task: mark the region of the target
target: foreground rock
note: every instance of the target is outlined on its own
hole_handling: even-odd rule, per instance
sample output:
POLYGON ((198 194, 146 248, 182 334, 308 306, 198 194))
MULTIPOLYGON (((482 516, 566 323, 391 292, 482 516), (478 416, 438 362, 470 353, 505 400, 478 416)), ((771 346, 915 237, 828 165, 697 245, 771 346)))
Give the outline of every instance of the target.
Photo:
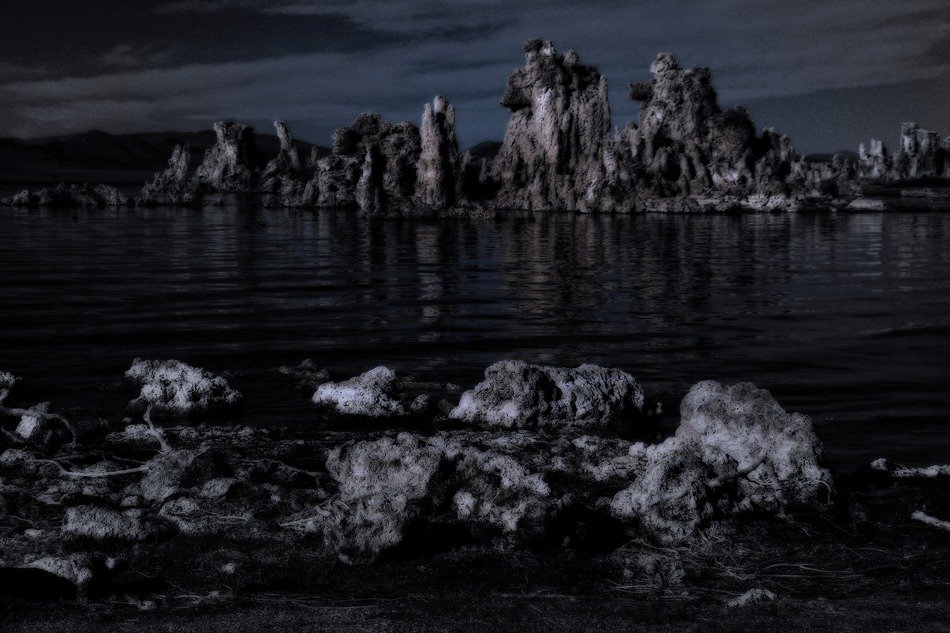
POLYGON ((471 390, 463 393, 460 403, 449 414, 450 418, 481 426, 503 428, 559 429, 569 427, 599 429, 620 428, 644 412, 644 396, 642 386, 630 375, 617 369, 607 369, 593 365, 583 365, 574 369, 532 365, 522 361, 502 361, 487 368, 484 381, 471 390))
POLYGON ((803 415, 786 413, 767 392, 749 383, 741 383, 727 387, 711 380, 694 385, 681 404, 681 422, 674 437, 648 449, 646 469, 629 487, 615 495, 610 504, 611 511, 621 519, 634 521, 657 541, 669 544, 680 543, 696 535, 713 517, 744 512, 778 513, 793 505, 820 505, 831 500, 831 475, 820 466, 822 448, 814 432, 810 419, 803 415))
POLYGON ((337 383, 328 382, 319 386, 311 399, 315 404, 330 406, 339 413, 351 415, 363 415, 373 417, 402 416, 412 412, 422 412, 429 402, 425 396, 410 398, 401 385, 394 371, 384 366, 379 366, 351 379, 337 383))
POLYGON ((225 379, 177 360, 168 360, 164 361, 136 359, 125 375, 127 379, 142 385, 139 397, 129 403, 131 408, 143 411, 150 408, 159 413, 183 415, 198 411, 223 408, 236 404, 241 395, 230 387, 225 379))

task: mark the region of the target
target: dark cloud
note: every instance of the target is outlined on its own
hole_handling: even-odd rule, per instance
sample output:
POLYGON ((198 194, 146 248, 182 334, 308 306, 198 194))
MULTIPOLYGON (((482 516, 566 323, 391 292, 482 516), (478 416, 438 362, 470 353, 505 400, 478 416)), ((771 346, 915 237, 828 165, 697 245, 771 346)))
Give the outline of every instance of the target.
POLYGON ((522 62, 521 42, 536 35, 554 40, 561 49, 574 49, 608 76, 616 125, 636 116, 636 105, 626 99, 626 83, 647 77, 649 63, 659 51, 674 51, 686 65, 709 65, 724 103, 749 103, 760 124, 791 131, 797 144, 809 151, 851 146, 878 128, 840 133, 853 127, 845 117, 817 116, 855 106, 876 113, 872 125, 895 129, 904 116, 889 87, 937 85, 950 74, 950 9, 945 0, 909 0, 893 3, 841 0, 837 2, 735 0, 650 2, 506 0, 283 0, 192 0, 141 2, 101 0, 95 3, 57 2, 18 2, 6 19, 32 27, 9 30, 0 42, 0 133, 30 136, 66 133, 95 127, 115 131, 207 127, 215 118, 234 117, 262 125, 279 116, 289 120, 300 137, 325 143, 332 129, 363 111, 376 110, 393 119, 418 120, 423 103, 440 93, 456 103, 463 144, 502 136, 507 114, 497 103, 510 71, 522 62), (781 104, 796 103, 799 115, 781 104))

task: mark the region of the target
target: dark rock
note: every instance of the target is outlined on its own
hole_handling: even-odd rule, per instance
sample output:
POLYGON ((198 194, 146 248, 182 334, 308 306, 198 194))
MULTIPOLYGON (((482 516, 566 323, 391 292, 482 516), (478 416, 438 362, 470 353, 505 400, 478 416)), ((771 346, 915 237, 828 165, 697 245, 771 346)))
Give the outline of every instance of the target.
POLYGON ((501 207, 532 209, 585 209, 584 198, 592 184, 601 174, 602 153, 609 140, 611 122, 606 80, 592 67, 579 64, 577 53, 558 54, 550 41, 532 40, 525 44, 526 64, 510 77, 501 104, 511 111, 503 144, 493 164, 494 176, 500 187, 496 204, 501 207))
POLYGON ((248 125, 227 121, 215 123, 216 144, 206 152, 202 162, 197 169, 194 176, 199 185, 204 189, 220 192, 246 192, 254 190, 257 154, 255 145, 253 128, 248 125))
POLYGON ((426 104, 420 131, 420 140, 421 148, 418 166, 416 192, 419 202, 427 208, 443 209, 453 206, 459 201, 460 187, 460 162, 455 127, 455 108, 439 95, 431 104, 426 104))
POLYGON ((267 164, 260 175, 260 190, 266 192, 281 192, 285 197, 293 191, 287 191, 289 184, 299 180, 302 175, 299 155, 289 130, 283 121, 275 121, 274 125, 280 144, 278 155, 267 164))
POLYGON ((598 429, 619 428, 644 410, 644 391, 632 375, 617 369, 608 369, 588 364, 573 369, 534 365, 521 361, 509 361, 497 362, 486 369, 484 381, 471 390, 463 393, 459 404, 450 414, 451 418, 486 427, 515 428, 563 428, 572 427, 598 429))
POLYGON ((728 194, 743 197, 754 193, 783 194, 789 192, 785 181, 797 157, 787 138, 769 130, 759 138, 746 111, 740 108, 721 110, 708 68, 683 69, 671 54, 660 54, 650 67, 654 78, 649 82, 631 85, 631 98, 641 102, 638 125, 629 129, 625 139, 638 170, 655 192, 665 196, 728 194))
POLYGON ((91 188, 87 185, 69 185, 65 183, 61 183, 52 188, 45 188, 34 191, 25 190, 13 196, 0 199, 0 205, 19 207, 43 207, 66 208, 80 207, 85 208, 97 208, 113 206, 127 206, 131 205, 131 199, 113 187, 106 185, 101 185, 91 188))
POLYGON ((196 180, 190 177, 191 154, 188 145, 177 145, 174 150, 168 162, 168 167, 163 171, 156 174, 151 182, 146 184, 143 188, 138 202, 143 206, 164 205, 192 205, 199 204, 201 200, 200 189, 196 180))

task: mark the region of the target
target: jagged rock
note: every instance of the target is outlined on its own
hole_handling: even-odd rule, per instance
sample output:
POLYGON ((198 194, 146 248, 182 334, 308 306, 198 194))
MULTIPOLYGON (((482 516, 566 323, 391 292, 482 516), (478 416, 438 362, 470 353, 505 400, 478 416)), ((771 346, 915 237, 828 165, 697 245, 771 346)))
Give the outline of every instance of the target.
POLYGON ((401 543, 407 526, 422 517, 430 507, 439 505, 443 456, 439 450, 428 445, 423 438, 406 433, 394 437, 384 437, 377 440, 352 443, 332 450, 327 461, 327 469, 339 485, 339 503, 331 507, 325 524, 326 540, 347 560, 375 556, 384 550, 401 543))
POLYGON ((191 156, 188 145, 176 145, 165 170, 156 174, 151 182, 146 184, 143 188, 138 201, 142 206, 163 205, 192 205, 199 204, 201 200, 200 190, 197 180, 190 177, 191 156))
POLYGON ((294 194, 290 183, 294 183, 301 177, 301 166, 298 152, 293 143, 293 139, 284 121, 275 121, 274 125, 280 144, 278 155, 267 164, 260 175, 260 190, 266 192, 281 192, 283 198, 294 194))
POLYGON ((800 160, 794 163, 788 180, 807 196, 831 196, 836 197, 853 195, 857 193, 857 187, 856 180, 857 172, 854 166, 840 153, 833 155, 832 162, 806 163, 800 160))
POLYGON ((870 179, 875 180, 884 179, 891 168, 891 160, 882 141, 872 139, 867 148, 862 142, 859 146, 858 176, 863 179, 870 179))
POLYGON ((100 581, 112 571, 117 563, 113 558, 105 560, 99 557, 84 553, 75 553, 62 556, 51 556, 39 558, 24 564, 23 568, 42 570, 65 580, 75 587, 79 592, 83 592, 92 583, 100 581))
POLYGON ((326 369, 318 367, 312 359, 308 358, 302 361, 298 366, 281 366, 276 370, 282 374, 288 376, 297 380, 300 386, 307 386, 314 388, 320 384, 328 381, 329 375, 326 369))
MULTIPOLYGON (((393 124, 385 121, 376 113, 360 115, 351 125, 336 130, 334 134, 333 153, 335 158, 348 157, 360 165, 358 180, 342 180, 337 183, 337 191, 348 187, 354 194, 356 201, 364 213, 373 213, 394 208, 412 199, 417 179, 417 167, 421 150, 419 128, 408 122, 393 124)), ((354 172, 344 169, 342 176, 351 176, 354 172)), ((323 184, 321 180, 320 189, 322 198, 323 184)))
POLYGON ((601 174, 602 153, 608 142, 611 123, 606 81, 594 68, 580 64, 576 53, 558 54, 550 41, 532 40, 525 44, 526 64, 510 77, 501 104, 511 111, 502 146, 494 162, 494 173, 500 187, 496 204, 504 207, 534 209, 576 209, 584 207, 583 199, 588 189, 601 174))
POLYGON ((315 190, 317 194, 317 206, 324 207, 332 207, 349 208, 357 206, 355 194, 360 177, 362 165, 365 158, 365 153, 359 156, 349 155, 343 156, 336 154, 320 159, 318 165, 315 185, 308 187, 311 191, 315 190))
POLYGON ((213 127, 216 134, 216 144, 205 153, 203 160, 196 171, 194 177, 200 186, 211 191, 226 192, 246 192, 254 190, 254 171, 257 159, 253 128, 244 124, 227 121, 215 123, 213 127))
POLYGON ((644 410, 644 397, 642 387, 632 376, 620 370, 604 368, 587 364, 574 369, 534 365, 521 361, 508 360, 492 364, 485 372, 485 380, 473 389, 462 394, 459 405, 450 412, 449 417, 485 427, 520 428, 552 428, 575 427, 601 429, 623 426, 644 410))
POLYGON ((859 145, 858 175, 861 179, 897 183, 925 179, 950 179, 950 137, 942 139, 937 133, 923 129, 916 123, 906 122, 901 125, 900 151, 893 156, 888 155, 887 149, 880 140, 871 140, 867 148, 863 143, 859 145))
POLYGON ((384 161, 375 145, 367 146, 355 195, 357 204, 362 213, 370 215, 379 213, 386 210, 386 200, 383 186, 384 168, 384 161))
POLYGON ((400 384, 394 371, 384 366, 379 366, 351 379, 337 383, 328 382, 319 386, 313 395, 312 400, 315 404, 331 406, 340 413, 354 415, 364 415, 374 417, 399 416, 418 410, 419 404, 405 393, 400 384))
POLYGON ((777 601, 777 596, 771 591, 767 589, 757 588, 753 588, 736 597, 731 599, 726 602, 726 606, 732 608, 740 608, 749 606, 760 605, 777 601))
POLYGON ((130 407, 139 411, 150 407, 160 413, 183 415, 196 411, 222 408, 236 404, 240 398, 239 392, 231 389, 225 379, 177 360, 168 360, 164 361, 136 359, 125 375, 129 380, 143 385, 139 397, 130 402, 130 407))
POLYGON ((923 129, 917 123, 903 123, 901 129, 901 150, 894 160, 894 177, 898 180, 908 180, 939 177, 945 178, 950 177, 950 150, 942 144, 940 136, 935 132, 923 129))
POLYGON ((779 194, 788 192, 785 180, 797 158, 787 138, 769 130, 759 138, 746 111, 740 108, 721 110, 708 68, 682 69, 672 55, 665 53, 658 56, 651 66, 653 79, 646 83, 631 84, 630 98, 641 102, 638 125, 629 130, 626 139, 634 161, 653 189, 663 195, 709 194, 715 192, 744 196, 754 193, 779 194))
POLYGON ((460 187, 460 164, 458 146, 455 129, 455 108, 442 97, 437 95, 432 104, 426 104, 420 130, 420 140, 421 148, 418 166, 416 194, 421 204, 429 208, 444 209, 454 205, 459 201, 460 187))
POLYGON ((113 187, 106 185, 101 185, 91 188, 87 185, 69 185, 65 183, 61 183, 52 188, 45 188, 34 191, 25 190, 14 196, 0 199, 0 205, 4 206, 25 207, 53 207, 60 208, 71 207, 98 208, 112 206, 127 206, 131 204, 131 199, 113 187))
POLYGON ((15 430, 15 435, 25 441, 51 449, 61 446, 66 443, 77 439, 74 427, 62 416, 51 412, 49 402, 43 402, 22 411, 20 420, 15 430))

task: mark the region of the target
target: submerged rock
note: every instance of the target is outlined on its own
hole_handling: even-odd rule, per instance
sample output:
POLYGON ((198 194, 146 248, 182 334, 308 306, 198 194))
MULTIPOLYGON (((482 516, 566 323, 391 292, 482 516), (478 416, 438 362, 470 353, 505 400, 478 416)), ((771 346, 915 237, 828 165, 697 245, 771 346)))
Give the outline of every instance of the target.
POLYGON ((601 173, 602 154, 609 140, 611 123, 606 81, 593 67, 580 64, 577 53, 558 54, 551 42, 537 39, 525 43, 526 64, 510 77, 501 104, 511 112, 503 143, 494 161, 494 177, 501 187, 495 204, 502 207, 530 209, 577 209, 583 206, 583 199, 588 189, 601 173))
POLYGON ((201 410, 215 409, 236 404, 240 398, 239 392, 231 389, 225 379, 177 360, 168 360, 164 361, 136 359, 125 375, 130 380, 142 385, 140 396, 129 403, 133 409, 145 410, 150 407, 157 412, 182 415, 201 410))
POLYGON ((202 162, 193 176, 200 186, 212 191, 225 192, 248 192, 254 190, 255 177, 254 171, 257 159, 253 128, 247 125, 228 121, 215 123, 213 127, 216 134, 216 144, 206 151, 202 162))
POLYGON ((609 369, 587 364, 573 369, 534 365, 521 361, 508 360, 492 364, 485 372, 485 380, 473 389, 462 394, 459 404, 449 414, 450 418, 485 427, 516 428, 558 428, 572 427, 598 429, 618 428, 630 422, 645 409, 643 389, 633 376, 617 369, 609 369))
POLYGON ((418 398, 412 399, 403 390, 394 371, 384 366, 379 366, 351 379, 337 383, 328 382, 319 386, 313 395, 312 400, 314 404, 331 406, 339 413, 354 415, 364 415, 374 417, 401 416, 413 412, 420 412, 427 404, 427 400, 418 398))

